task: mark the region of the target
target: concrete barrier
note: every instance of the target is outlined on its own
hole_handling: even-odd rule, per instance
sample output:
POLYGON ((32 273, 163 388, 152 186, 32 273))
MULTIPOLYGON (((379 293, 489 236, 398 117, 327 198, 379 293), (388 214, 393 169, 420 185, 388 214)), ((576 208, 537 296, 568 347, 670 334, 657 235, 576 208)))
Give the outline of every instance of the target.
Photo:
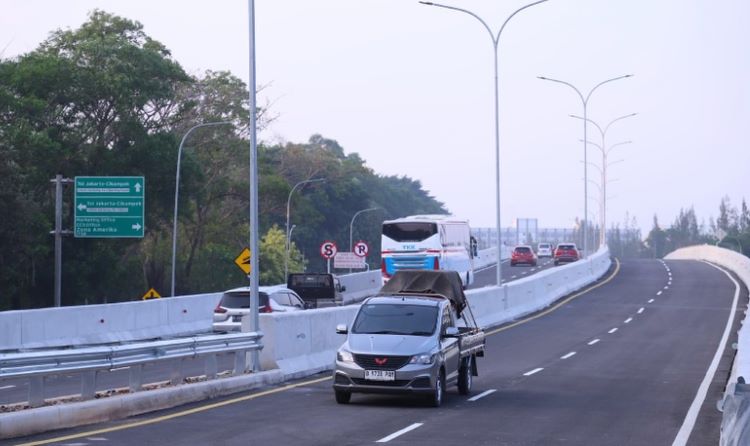
POLYGON ((528 277, 510 282, 499 287, 488 287, 472 290, 466 292, 472 311, 479 324, 484 328, 488 328, 508 322, 544 308, 548 306, 558 299, 596 280, 606 273, 611 264, 608 249, 604 248, 586 259, 543 271, 528 277))
POLYGON ((82 306, 77 306, 0 312, 0 350, 8 350, 63 347, 73 345, 96 344, 149 339, 153 338, 182 335, 211 330, 212 312, 220 297, 221 293, 202 294, 144 301, 82 306))
POLYGON ((343 300, 345 305, 361 301, 366 297, 371 295, 382 287, 382 274, 380 270, 374 270, 338 276, 342 285, 346 287, 346 291, 343 293, 343 300))
MULTIPOLYGON (((726 385, 723 400, 718 404, 723 412, 720 441, 721 446, 737 446, 750 444, 750 377, 750 329, 745 318, 738 333, 737 350, 730 376, 726 385)), ((750 288, 750 258, 733 251, 710 245, 702 245, 682 248, 667 255, 666 260, 678 260, 687 259, 708 261, 732 271, 744 282, 746 286, 750 288)), ((747 305, 748 295, 742 304, 747 305)))
MULTIPOLYGON (((180 336, 211 331, 213 311, 223 292, 208 293, 132 302, 0 312, 0 351, 45 348, 54 348, 79 345, 121 342, 180 336)), ((381 289, 382 281, 380 270, 339 276, 347 291, 343 293, 345 305, 360 301, 381 289)))

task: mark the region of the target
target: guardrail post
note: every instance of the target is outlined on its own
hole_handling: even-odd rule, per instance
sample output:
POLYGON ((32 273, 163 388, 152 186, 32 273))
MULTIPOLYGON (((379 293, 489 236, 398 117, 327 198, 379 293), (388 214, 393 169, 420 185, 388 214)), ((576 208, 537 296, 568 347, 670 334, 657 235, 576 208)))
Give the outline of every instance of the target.
POLYGON ((142 388, 142 373, 143 365, 139 364, 130 366, 129 379, 129 388, 132 393, 140 391, 142 388))
POLYGON ((210 354, 205 356, 205 375, 208 380, 215 379, 217 375, 218 370, 217 359, 217 354, 210 354))
POLYGON ((83 372, 81 374, 81 396, 83 400, 89 400, 94 398, 96 393, 96 388, 98 372, 94 370, 83 372))
POLYGON ((29 378, 29 405, 32 407, 38 407, 44 405, 44 392, 45 376, 33 376, 29 378))
POLYGON ((170 377, 170 381, 172 385, 178 385, 182 383, 183 379, 183 367, 184 359, 180 358, 173 361, 170 377))
POLYGON ((236 351, 235 354, 234 375, 238 376, 244 374, 246 367, 246 362, 247 352, 243 350, 241 351, 236 351))

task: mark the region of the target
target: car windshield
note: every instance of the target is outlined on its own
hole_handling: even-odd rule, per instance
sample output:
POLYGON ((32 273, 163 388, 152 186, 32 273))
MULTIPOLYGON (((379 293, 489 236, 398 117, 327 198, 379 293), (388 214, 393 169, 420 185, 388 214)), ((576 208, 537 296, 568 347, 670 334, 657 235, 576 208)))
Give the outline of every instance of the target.
POLYGON ((527 254, 531 252, 530 248, 526 247, 517 247, 516 249, 515 247, 515 252, 521 254, 527 254))
POLYGON ((399 304, 364 304, 360 310, 352 328, 352 333, 363 334, 388 334, 405 335, 428 336, 433 334, 436 328, 438 306, 399 304))
MULTIPOLYGON (((223 308, 249 308, 249 292, 229 292, 223 294, 220 304, 223 308)), ((259 308, 268 304, 268 295, 264 292, 259 292, 259 308)))
POLYGON ((572 245, 559 245, 558 247, 559 249, 570 250, 574 249, 576 248, 572 245))

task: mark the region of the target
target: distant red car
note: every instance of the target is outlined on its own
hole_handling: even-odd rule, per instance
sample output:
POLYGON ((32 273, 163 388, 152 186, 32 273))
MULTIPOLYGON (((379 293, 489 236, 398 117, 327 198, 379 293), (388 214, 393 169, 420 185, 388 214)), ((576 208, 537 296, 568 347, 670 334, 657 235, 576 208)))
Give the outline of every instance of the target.
POLYGON ((533 266, 537 266, 537 257, 533 250, 531 246, 523 245, 519 245, 514 248, 511 254, 511 258, 510 265, 515 266, 519 264, 524 264, 533 266))
POLYGON ((562 243, 558 244, 554 252, 554 264, 558 265, 563 262, 574 262, 580 259, 580 255, 578 249, 574 243, 562 243))

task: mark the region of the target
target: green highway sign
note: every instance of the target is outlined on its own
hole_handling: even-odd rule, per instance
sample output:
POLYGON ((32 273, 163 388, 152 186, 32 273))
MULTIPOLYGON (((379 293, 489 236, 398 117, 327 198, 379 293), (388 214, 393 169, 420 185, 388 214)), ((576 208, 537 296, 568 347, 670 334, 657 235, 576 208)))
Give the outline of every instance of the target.
POLYGON ((75 177, 74 236, 78 238, 143 238, 144 232, 145 182, 143 177, 75 177))

